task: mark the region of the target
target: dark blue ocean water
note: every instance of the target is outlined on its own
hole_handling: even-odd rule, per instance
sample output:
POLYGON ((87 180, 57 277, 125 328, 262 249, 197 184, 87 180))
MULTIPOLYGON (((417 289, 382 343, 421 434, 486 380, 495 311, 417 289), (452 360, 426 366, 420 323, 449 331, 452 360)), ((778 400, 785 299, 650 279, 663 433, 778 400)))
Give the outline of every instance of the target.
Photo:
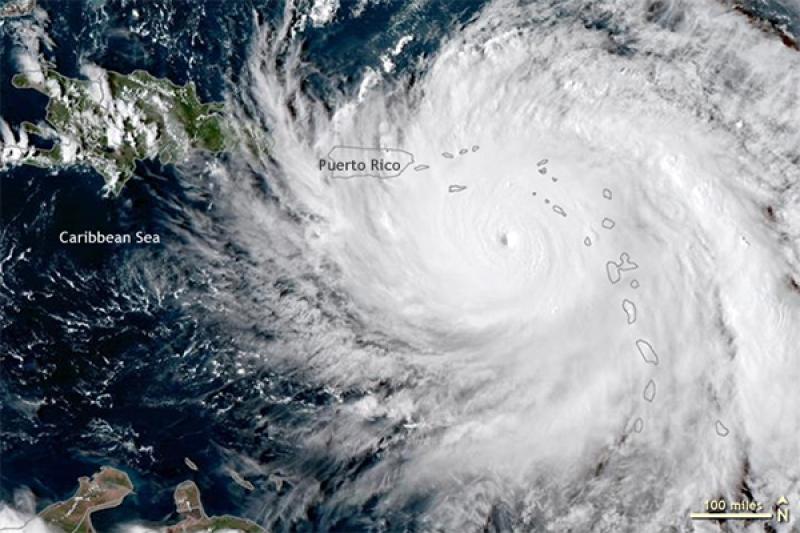
MULTIPOLYGON (((289 428, 314 423, 316 411, 335 400, 297 375, 285 375, 267 365, 255 365, 239 375, 235 363, 252 338, 268 344, 276 333, 274 324, 226 319, 204 295, 221 286, 241 295, 252 294, 252 259, 228 232, 223 216, 211 208, 215 193, 204 188, 205 179, 147 160, 118 199, 101 197, 102 178, 91 170, 75 168, 54 172, 22 166, 0 174, 0 258, 3 262, 0 287, 0 437, 0 500, 11 501, 16 487, 29 486, 42 506, 71 495, 79 476, 91 474, 102 464, 120 467, 131 475, 137 490, 122 506, 92 518, 100 531, 108 531, 112 524, 137 519, 158 522, 174 519, 171 492, 184 479, 196 480, 210 514, 233 513, 258 521, 284 492, 263 473, 249 470, 242 457, 263 464, 301 464, 292 475, 313 477, 321 483, 321 497, 310 505, 302 521, 271 524, 277 530, 414 530, 415 506, 425 506, 423 498, 391 513, 377 511, 378 497, 357 508, 328 505, 344 481, 371 467, 376 458, 364 454, 343 465, 331 458, 301 456, 303 447, 286 437, 289 428), (144 231, 159 233, 162 243, 157 246, 63 246, 57 232, 85 230, 121 233, 144 231), (197 242, 222 252, 223 268, 206 269, 197 242), (230 481, 226 467, 241 471, 257 488, 250 493, 230 481), (182 461, 189 456, 202 470, 193 474, 182 461), (289 402, 267 402, 264 397, 289 398, 289 402)), ((217 100, 239 86, 253 33, 258 25, 280 26, 285 5, 272 1, 201 2, 153 0, 110 2, 67 0, 41 0, 50 17, 49 34, 58 46, 44 54, 66 75, 77 76, 84 60, 121 72, 143 69, 179 83, 194 81, 203 100, 217 100)), ((405 34, 416 36, 396 62, 398 75, 416 76, 446 37, 470 22, 484 4, 478 1, 431 2, 408 10, 408 2, 370 2, 359 17, 352 14, 357 2, 343 2, 333 23, 303 32, 304 90, 325 101, 333 94, 355 92, 364 68, 379 66, 379 56, 405 34)), ((10 86, 16 42, 12 24, 0 28, 0 114, 15 127, 23 120, 42 120, 46 99, 31 91, 19 91, 10 86)), ((799 18, 780 3, 751 2, 752 9, 796 31, 799 18)), ((617 31, 600 18, 585 23, 602 31, 617 31)), ((268 281, 290 292, 293 285, 277 274, 268 281)), ((271 61, 282 64, 280 46, 271 61)), ((264 202, 275 202, 265 187, 264 202)))
MULTIPOLYGON (((301 462, 322 484, 322 497, 298 523, 272 523, 276 529, 357 531, 375 526, 377 499, 360 509, 327 508, 325 498, 335 494, 343 479, 368 468, 375 458, 358 456, 344 466, 327 457, 296 457, 301 447, 283 437, 286 428, 313 423, 314 408, 332 402, 327 393, 305 384, 300 376, 284 376, 262 364, 238 375, 234 363, 243 347, 242 337, 222 318, 211 313, 203 296, 219 283, 247 293, 248 254, 226 235, 225 224, 209 206, 213 196, 200 177, 182 175, 177 169, 146 161, 118 199, 101 197, 102 178, 90 169, 72 168, 54 172, 26 167, 14 168, 0 176, 0 258, 4 258, 0 291, 1 412, 0 499, 10 502, 17 487, 30 487, 41 507, 72 494, 79 476, 92 474, 101 465, 117 466, 130 474, 137 489, 119 508, 98 514, 92 519, 100 532, 134 519, 161 523, 175 519, 171 494, 178 482, 195 479, 210 514, 231 513, 258 520, 282 492, 267 476, 246 469, 242 456, 260 464, 301 462), (57 234, 64 231, 151 232, 161 235, 160 246, 62 245, 57 234), (210 276, 193 251, 198 240, 223 251, 230 265, 223 280, 210 276), (240 469, 257 488, 251 493, 231 482, 226 468, 240 469), (265 403, 264 388, 276 398, 291 398, 291 402, 265 403), (197 474, 185 467, 184 456, 201 466, 197 474)), ((80 64, 88 61, 122 73, 141 68, 179 83, 194 81, 203 100, 221 100, 225 91, 236 90, 256 25, 279 25, 284 6, 276 2, 215 2, 42 0, 39 4, 50 16, 49 34, 58 46, 43 53, 62 73, 78 77, 80 64)), ((317 97, 356 90, 360 72, 407 32, 417 36, 398 63, 399 71, 433 54, 444 35, 475 17, 480 2, 437 3, 410 14, 401 1, 368 5, 359 17, 351 15, 356 2, 343 2, 338 19, 324 28, 311 28, 302 36, 308 69, 306 89, 317 97)), ((22 120, 43 120, 46 99, 32 91, 15 90, 10 84, 18 42, 12 24, 0 28, 2 71, 0 82, 0 113, 15 129, 22 120)), ((255 325, 247 334, 268 343, 274 334, 269 323, 255 325)), ((411 526, 409 518, 397 518, 396 527, 411 526)), ((281 64, 280 51, 272 60, 281 64)))

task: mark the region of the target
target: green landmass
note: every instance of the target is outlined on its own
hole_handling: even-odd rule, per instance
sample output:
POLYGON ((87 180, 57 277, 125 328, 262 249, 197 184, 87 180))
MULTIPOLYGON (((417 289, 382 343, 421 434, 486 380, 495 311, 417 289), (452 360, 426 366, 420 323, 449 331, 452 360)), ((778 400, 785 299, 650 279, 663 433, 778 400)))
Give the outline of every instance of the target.
POLYGON ((125 497, 133 491, 133 486, 128 476, 124 472, 108 467, 103 467, 100 471, 94 474, 91 479, 84 477, 78 478, 79 486, 74 496, 67 500, 53 504, 42 511, 39 515, 46 522, 68 533, 91 533, 95 531, 91 522, 91 514, 96 511, 112 508, 121 504, 125 497))
POLYGON ((223 116, 222 103, 201 103, 194 84, 178 85, 168 80, 155 77, 144 71, 135 71, 128 75, 107 71, 96 81, 69 78, 58 73, 50 65, 44 65, 41 71, 15 74, 11 82, 17 88, 35 90, 49 97, 45 123, 22 123, 25 133, 55 141, 52 149, 42 149, 31 146, 25 146, 17 162, 46 168, 82 163, 96 169, 105 179, 107 192, 116 195, 134 174, 136 160, 159 159, 163 164, 183 161, 192 149, 200 149, 215 153, 226 150, 230 130, 223 116))
POLYGON ((208 517, 203 508, 198 487, 192 481, 186 481, 178 485, 174 493, 174 499, 177 511, 182 519, 179 523, 168 528, 166 533, 179 533, 210 532, 228 530, 234 530, 246 533, 263 533, 264 531, 261 527, 250 521, 228 515, 208 517))

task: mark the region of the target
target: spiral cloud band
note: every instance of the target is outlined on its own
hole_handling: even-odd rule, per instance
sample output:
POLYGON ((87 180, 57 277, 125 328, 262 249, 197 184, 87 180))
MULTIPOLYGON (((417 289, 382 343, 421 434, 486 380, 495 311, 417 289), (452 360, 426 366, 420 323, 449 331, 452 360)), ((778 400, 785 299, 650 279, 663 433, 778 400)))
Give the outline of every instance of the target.
MULTIPOLYGON (((280 360, 331 391, 359 390, 359 395, 343 396, 313 428, 297 432, 307 452, 345 460, 367 453, 377 456, 369 467, 351 474, 334 498, 341 506, 363 506, 378 493, 378 510, 407 509, 422 501, 423 530, 470 531, 489 525, 500 530, 597 531, 663 531, 665 527, 688 528, 688 513, 708 497, 800 500, 799 431, 800 274, 797 250, 800 125, 800 54, 720 2, 599 2, 525 6, 499 0, 484 8, 472 23, 454 32, 417 78, 383 78, 378 70, 368 69, 356 94, 342 95, 330 110, 300 90, 301 55, 285 48, 294 28, 266 29, 253 45, 246 97, 233 101, 243 120, 269 125, 274 142, 269 155, 240 164, 269 177, 280 207, 256 201, 230 170, 219 169, 242 240, 269 269, 277 261, 316 280, 281 312, 301 329, 285 343, 301 343, 307 356, 280 360), (387 175, 325 165, 335 148, 405 151, 413 157, 387 175), (313 303, 322 291, 338 303, 313 303), (293 228, 280 239, 276 228, 293 228)), ((285 505, 266 514, 293 517, 314 487, 301 483, 285 505)))
POLYGON ((0 219, 0 330, 2 427, 0 529, 138 531, 234 528, 269 532, 677 532, 800 531, 800 0, 412 0, 407 2, 318 0, 42 2, 0 0, 0 57, 5 81, 0 96, 0 219))

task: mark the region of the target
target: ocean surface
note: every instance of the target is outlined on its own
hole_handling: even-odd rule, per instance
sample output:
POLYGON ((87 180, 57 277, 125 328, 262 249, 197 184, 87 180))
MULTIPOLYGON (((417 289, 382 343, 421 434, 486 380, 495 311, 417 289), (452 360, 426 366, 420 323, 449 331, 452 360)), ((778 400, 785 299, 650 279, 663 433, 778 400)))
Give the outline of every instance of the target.
MULTIPOLYGON (((244 348, 220 311, 200 296, 220 284, 237 283, 236 291, 246 291, 246 273, 236 265, 248 262, 248 254, 226 238, 224 216, 216 213, 204 177, 146 160, 118 199, 101 197, 102 178, 90 169, 72 168, 57 171, 20 167, 2 173, 2 237, 2 456, 0 499, 9 503, 26 488, 35 494, 38 509, 73 494, 79 476, 89 475, 105 464, 121 468, 130 475, 137 490, 120 507, 92 517, 98 531, 135 521, 159 523, 176 518, 171 491, 184 479, 196 480, 208 514, 230 513, 258 520, 279 492, 273 477, 252 464, 295 460, 300 447, 281 438, 281 428, 308 425, 316 407, 331 404, 331 396, 297 375, 280 376, 262 364, 240 363, 244 348), (161 235, 161 246, 63 245, 57 239, 61 231, 119 233, 151 232, 161 235), (225 250, 224 281, 204 269, 193 242, 197 240, 211 241, 225 250), (228 468, 241 473, 257 487, 252 493, 232 482, 228 468), (196 474, 184 465, 187 456, 201 468, 196 474)), ((284 9, 274 2, 107 1, 39 1, 49 18, 47 32, 56 45, 44 54, 64 75, 80 77, 80 65, 86 61, 124 74, 140 68, 178 83, 194 82, 203 101, 218 101, 237 88, 256 25, 283 23, 284 9)), ((417 36, 408 58, 431 54, 452 27, 467 23, 482 5, 473 1, 423 6, 412 16, 392 3, 363 3, 358 15, 346 15, 359 6, 344 2, 335 23, 305 32, 304 56, 316 71, 308 77, 309 89, 318 99, 333 91, 353 91, 361 71, 394 43, 392 35, 413 30, 417 36)), ((12 125, 44 119, 46 97, 11 87, 20 21, 0 27, 3 70, 0 115, 12 125)), ((322 522, 347 528, 366 526, 374 519, 370 508, 339 513, 331 519, 322 498, 295 527, 306 529, 322 522)), ((334 493, 337 481, 353 468, 320 456, 309 464, 334 493)), ((269 322, 237 324, 267 342, 277 333, 269 322)), ((278 201, 269 194, 270 177, 262 174, 265 201, 278 201)))

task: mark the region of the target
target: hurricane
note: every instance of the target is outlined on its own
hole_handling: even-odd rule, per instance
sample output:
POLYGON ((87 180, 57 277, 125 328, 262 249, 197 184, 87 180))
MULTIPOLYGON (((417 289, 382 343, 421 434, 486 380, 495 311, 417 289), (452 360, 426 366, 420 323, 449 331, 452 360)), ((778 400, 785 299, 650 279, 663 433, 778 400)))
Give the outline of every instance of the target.
MULTIPOLYGON (((163 191, 146 201, 177 244, 170 252, 138 250, 125 256, 121 273, 104 303, 160 317, 169 308, 188 323, 162 361, 203 362, 185 387, 196 397, 165 402, 239 424, 241 437, 219 430, 214 451, 270 487, 247 507, 269 531, 756 531, 755 524, 693 524, 688 517, 707 498, 800 501, 799 387, 800 294, 800 54, 790 34, 725 1, 528 1, 493 0, 430 27, 418 21, 433 6, 421 1, 396 7, 372 59, 337 77, 314 60, 327 43, 310 40, 309 27, 321 33, 352 7, 333 2, 288 3, 272 18, 254 14, 240 74, 224 88, 225 110, 240 131, 264 131, 269 143, 232 150, 222 158, 198 156, 180 166, 182 192, 163 191), (414 160, 397 176, 336 176, 325 167, 332 149, 341 146, 406 151, 414 160)), ((141 440, 131 427, 93 422, 111 440, 141 440)), ((160 454, 158 444, 118 452, 148 466, 160 454)), ((800 20, 800 6, 787 0, 778 7, 800 20)))
POLYGON ((333 507, 374 508, 379 515, 417 507, 422 530, 660 530, 669 525, 683 530, 697 494, 771 498, 774 487, 797 497, 797 414, 797 371, 790 365, 798 344, 797 233, 800 55, 722 4, 677 2, 489 3, 415 71, 386 81, 378 70, 367 70, 357 90, 321 102, 302 90, 307 69, 291 26, 264 27, 251 45, 244 97, 230 102, 243 121, 269 125, 272 141, 268 154, 221 170, 231 227, 252 259, 255 279, 285 272, 294 288, 264 318, 245 300, 255 326, 276 320, 293 324, 293 336, 279 335, 279 341, 302 346, 302 353, 278 356, 279 362, 329 391, 337 399, 316 415, 315 427, 296 430, 305 454, 347 464, 360 456, 331 497, 333 507), (335 145, 404 147, 426 168, 391 179, 321 177, 316 163, 335 145), (271 203, 256 195, 246 174, 269 177, 271 203))

